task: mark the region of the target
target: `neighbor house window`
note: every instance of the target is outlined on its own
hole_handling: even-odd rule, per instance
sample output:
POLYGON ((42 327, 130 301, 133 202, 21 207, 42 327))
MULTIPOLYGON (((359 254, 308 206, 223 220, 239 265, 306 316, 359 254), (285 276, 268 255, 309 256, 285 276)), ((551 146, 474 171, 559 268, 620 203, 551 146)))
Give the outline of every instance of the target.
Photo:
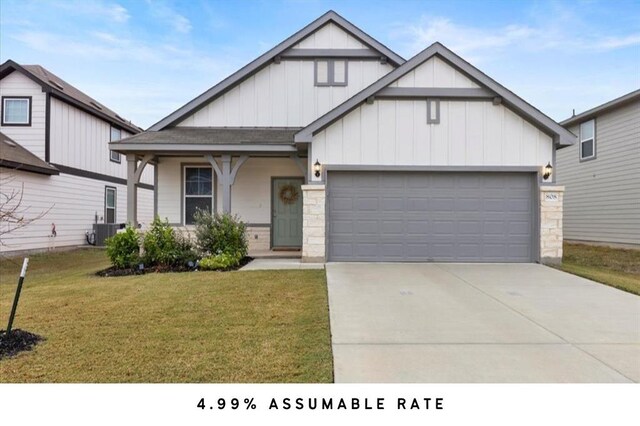
POLYGON ((320 59, 315 61, 315 86, 347 86, 348 68, 348 60, 326 59, 320 59))
MULTIPOLYGON (((117 141, 121 139, 121 130, 117 128, 113 127, 111 127, 110 136, 110 142, 112 142, 117 141)), ((110 152, 110 160, 114 162, 120 163, 121 161, 121 154, 112 150, 110 152)))
POLYGON ((213 180, 212 169, 209 167, 185 167, 184 172, 184 221, 185 225, 189 225, 194 224, 194 216, 197 210, 204 210, 210 212, 213 210, 213 180))
POLYGON ((31 97, 19 97, 2 97, 2 125, 9 126, 31 126, 31 97))
POLYGON ((115 187, 105 187, 105 218, 104 222, 108 224, 112 224, 116 223, 116 205, 117 191, 115 187))
POLYGON ((580 124, 580 128, 579 132, 580 136, 580 160, 587 160, 595 158, 596 154, 595 124, 595 120, 591 120, 580 124))

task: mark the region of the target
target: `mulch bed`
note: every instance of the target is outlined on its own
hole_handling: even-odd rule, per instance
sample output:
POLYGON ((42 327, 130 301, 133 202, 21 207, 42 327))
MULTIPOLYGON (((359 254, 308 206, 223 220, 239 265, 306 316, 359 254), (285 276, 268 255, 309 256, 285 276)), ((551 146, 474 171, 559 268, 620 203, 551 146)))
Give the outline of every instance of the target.
POLYGON ((21 352, 31 350, 37 344, 44 339, 43 337, 20 329, 15 329, 8 333, 4 330, 0 330, 0 359, 7 358, 14 356, 21 352))
MULTIPOLYGON (((181 272, 188 272, 197 271, 197 268, 191 268, 185 265, 186 266, 172 266, 174 267, 160 266, 146 267, 142 270, 135 268, 120 269, 113 267, 113 266, 96 272, 96 275, 103 277, 115 277, 122 276, 141 275, 149 273, 158 273, 181 272)), ((225 269, 224 271, 233 271, 242 268, 254 259, 251 257, 244 257, 240 262, 240 263, 237 267, 225 269)))

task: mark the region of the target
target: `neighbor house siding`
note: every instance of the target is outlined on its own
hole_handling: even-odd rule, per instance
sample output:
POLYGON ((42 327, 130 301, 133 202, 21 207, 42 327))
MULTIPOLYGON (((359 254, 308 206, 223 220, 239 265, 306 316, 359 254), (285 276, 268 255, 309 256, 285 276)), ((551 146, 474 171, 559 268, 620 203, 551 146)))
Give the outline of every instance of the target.
POLYGON ((312 150, 312 160, 318 159, 322 164, 365 165, 478 166, 541 166, 552 160, 553 152, 551 138, 525 120, 502 105, 494 105, 490 102, 458 101, 440 101, 440 124, 427 124, 426 100, 377 100, 372 104, 363 104, 313 137, 312 150))
MULTIPOLYGON (((126 159, 123 154, 120 163, 110 161, 109 147, 111 123, 102 120, 56 98, 51 98, 51 134, 50 138, 51 162, 83 170, 115 177, 127 179, 126 165, 126 159)), ((142 183, 153 184, 153 166, 148 165, 143 172, 141 179, 142 183)), ((120 138, 125 138, 132 135, 128 132, 122 129, 120 138)))
MULTIPOLYGON (((64 174, 49 176, 1 168, 0 176, 3 180, 3 193, 10 193, 14 191, 22 192, 21 208, 26 219, 33 218, 45 212, 43 217, 23 228, 3 236, 0 251, 4 252, 22 250, 44 249, 56 247, 86 245, 85 232, 91 230, 97 216, 99 223, 103 223, 105 186, 117 188, 116 222, 126 222, 126 185, 117 184, 64 174), (52 224, 56 225, 57 237, 50 237, 52 224)), ((138 189, 140 218, 145 226, 152 219, 153 191, 145 189, 138 189)))
MULTIPOLYGON (((565 239, 628 244, 640 244, 640 101, 597 116, 595 120, 596 136, 596 159, 579 162, 579 144, 558 150, 556 180, 566 187, 564 202, 564 233, 565 239)), ((569 129, 577 135, 579 131, 577 125, 569 129)))
POLYGON ((270 127, 303 127, 348 99, 393 69, 390 64, 382 64, 378 61, 362 61, 350 60, 348 64, 348 82, 347 86, 319 87, 314 85, 314 60, 284 60, 278 64, 272 63, 233 88, 178 124, 178 126, 195 127, 251 127, 255 126, 270 127))
POLYGON ((0 80, 0 96, 6 97, 15 96, 31 96, 31 126, 0 126, 0 131, 43 160, 45 160, 45 145, 46 95, 40 86, 20 72, 15 71, 0 80))

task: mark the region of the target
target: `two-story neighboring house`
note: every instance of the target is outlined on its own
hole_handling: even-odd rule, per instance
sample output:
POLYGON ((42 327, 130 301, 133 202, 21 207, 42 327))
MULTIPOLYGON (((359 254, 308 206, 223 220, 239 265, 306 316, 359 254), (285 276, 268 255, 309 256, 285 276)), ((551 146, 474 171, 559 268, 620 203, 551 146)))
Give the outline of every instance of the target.
MULTIPOLYGON (((41 216, 38 220, 11 233, 2 233, 1 252, 41 249, 85 244, 85 233, 96 223, 126 223, 126 161, 119 153, 109 150, 109 142, 129 137, 140 132, 139 128, 46 69, 38 65, 21 65, 9 60, 0 66, 0 170, 3 196, 19 193, 10 203, 20 202, 20 211, 26 220, 41 216)), ((153 166, 141 176, 137 189, 141 222, 146 223, 153 217, 153 166)))
MULTIPOLYGON (((557 262, 562 256, 562 189, 554 184, 553 166, 555 148, 576 143, 573 134, 439 43, 433 44, 407 61, 336 13, 331 10, 139 135, 109 144, 113 149, 126 155, 128 166, 128 204, 136 206, 135 178, 151 162, 156 168, 157 214, 177 227, 192 227, 196 209, 233 213, 248 223, 250 251, 298 249, 304 261, 378 261, 557 262)), ((128 210, 129 222, 137 222, 135 207, 128 210)))
POLYGON ((566 239, 585 242, 612 243, 640 246, 640 89, 565 120, 561 124, 578 136, 579 144, 557 150, 557 181, 566 187, 564 206, 564 230, 566 239))

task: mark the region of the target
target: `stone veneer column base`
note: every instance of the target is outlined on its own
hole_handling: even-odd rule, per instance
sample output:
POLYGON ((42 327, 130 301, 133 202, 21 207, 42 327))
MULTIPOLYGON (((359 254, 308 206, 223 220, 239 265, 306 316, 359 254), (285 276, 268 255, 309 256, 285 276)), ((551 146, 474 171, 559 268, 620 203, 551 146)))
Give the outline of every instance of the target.
POLYGON ((540 257, 541 263, 548 264, 558 264, 562 262, 563 250, 563 202, 564 186, 540 186, 540 257))
POLYGON ((303 232, 302 255, 302 262, 313 263, 325 263, 325 185, 321 184, 313 184, 311 185, 303 185, 301 188, 303 192, 303 232))
POLYGON ((269 251, 270 247, 271 229, 269 225, 262 225, 258 226, 252 225, 248 225, 246 231, 247 235, 248 247, 249 252, 269 251))

